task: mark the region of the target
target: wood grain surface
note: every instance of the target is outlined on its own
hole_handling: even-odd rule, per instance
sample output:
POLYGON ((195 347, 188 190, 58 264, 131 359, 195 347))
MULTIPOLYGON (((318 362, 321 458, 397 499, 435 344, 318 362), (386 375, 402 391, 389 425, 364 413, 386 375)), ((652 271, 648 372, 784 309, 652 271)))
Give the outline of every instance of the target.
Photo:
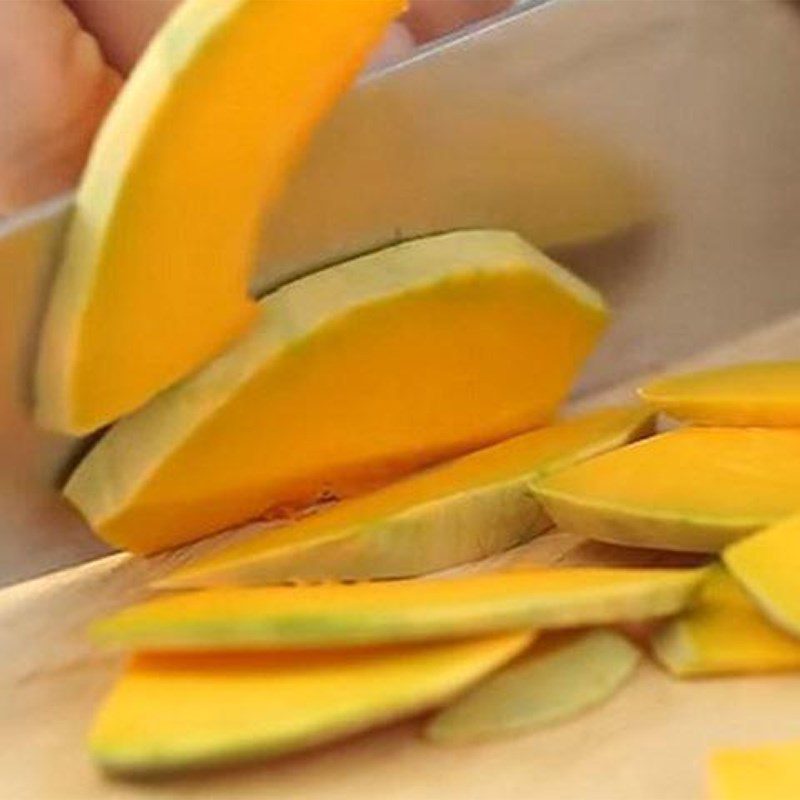
MULTIPOLYGON (((247 532, 226 535, 176 553, 145 559, 118 554, 0 590, 0 797, 4 800, 135 800, 175 798, 307 800, 353 800, 377 796, 384 800, 687 800, 704 798, 704 762, 711 747, 800 737, 800 678, 797 674, 678 682, 645 663, 630 684, 608 703, 572 721, 517 738, 481 745, 441 747, 422 742, 415 722, 397 725, 297 756, 270 763, 197 774, 158 782, 127 782, 105 778, 90 764, 84 744, 85 733, 100 699, 109 688, 121 658, 93 649, 83 635, 89 620, 148 594, 147 583, 193 553, 247 532)), ((503 562, 647 564, 678 563, 682 558, 591 543, 570 532, 551 532, 522 548, 471 569, 489 569, 503 562)), ((692 360, 691 366, 800 355, 800 319, 798 315, 692 360)), ((631 397, 630 384, 595 397, 592 402, 615 402, 631 397)))

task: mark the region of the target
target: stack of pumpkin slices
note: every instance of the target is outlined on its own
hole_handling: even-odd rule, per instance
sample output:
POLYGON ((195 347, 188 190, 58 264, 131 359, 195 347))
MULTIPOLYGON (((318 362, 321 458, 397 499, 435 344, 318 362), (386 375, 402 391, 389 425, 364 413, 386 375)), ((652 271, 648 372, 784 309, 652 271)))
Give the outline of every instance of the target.
MULTIPOLYGON (((651 638, 654 655, 676 676, 798 668, 800 605, 796 588, 800 495, 800 364, 765 364, 659 381, 644 389, 645 401, 691 426, 651 437, 652 411, 621 407, 554 422, 557 410, 606 324, 606 309, 596 292, 510 231, 460 231, 407 242, 319 272, 252 300, 248 284, 263 206, 274 202, 311 131, 352 79, 403 4, 397 0, 185 0, 154 39, 104 124, 83 178, 44 328, 37 374, 37 417, 48 428, 81 435, 115 422, 71 475, 64 492, 103 540, 142 555, 173 548, 227 528, 339 499, 332 508, 191 562, 160 583, 173 592, 99 622, 93 633, 103 644, 135 652, 95 722, 90 748, 103 768, 118 773, 150 773, 285 753, 438 706, 424 733, 437 742, 487 738, 561 720, 608 697, 632 671, 640 652, 614 625, 670 616, 651 638), (722 564, 691 569, 531 568, 419 581, 416 577, 495 554, 538 535, 554 522, 579 534, 614 543, 722 556, 722 564)), ((782 749, 720 754, 714 761, 715 791, 724 800, 751 800, 750 765, 769 766, 760 796, 800 796, 795 744, 782 749)))
POLYGON ((225 525, 245 523, 277 507, 303 507, 329 491, 342 500, 282 528, 265 525, 246 540, 195 560, 160 581, 158 589, 183 590, 121 612, 95 626, 94 636, 104 645, 136 652, 93 727, 90 749, 103 768, 116 773, 152 773, 289 752, 433 707, 447 707, 427 725, 427 736, 440 742, 482 738, 555 721, 604 700, 630 675, 640 652, 610 625, 673 615, 688 605, 704 571, 595 568, 525 569, 420 581, 412 578, 500 553, 543 532, 552 524, 531 490, 532 481, 653 433, 654 413, 642 406, 609 408, 551 423, 557 405, 604 323, 605 310, 593 291, 511 233, 479 230, 426 238, 334 267, 281 288, 261 301, 265 313, 251 332, 202 369, 116 424, 89 453, 67 483, 66 493, 102 537, 135 551, 150 552, 198 538, 225 525), (414 372, 426 377, 417 390, 403 393, 414 372))
MULTIPOLYGON (((740 365, 655 380, 639 392, 648 404, 689 425, 576 465, 538 481, 533 490, 545 509, 558 524, 604 541, 636 546, 720 554, 720 561, 710 569, 694 604, 683 613, 655 631, 651 642, 654 655, 676 677, 693 677, 800 669, 800 459, 800 362, 767 362, 740 365)), ((800 742, 752 750, 732 749, 723 751, 712 760, 713 797, 723 800, 750 800, 755 797, 786 798, 800 795, 800 742)))
POLYGON ((142 773, 289 752, 458 699, 428 723, 427 734, 437 741, 474 739, 558 720, 603 699, 619 686, 636 664, 638 651, 619 634, 601 629, 548 639, 464 696, 463 691, 531 646, 537 631, 600 625, 670 615, 684 608, 703 577, 703 570, 584 568, 525 568, 445 579, 212 589, 165 596, 125 610, 95 625, 94 636, 106 645, 139 649, 100 713, 91 736, 91 752, 104 767, 117 772, 142 773))
MULTIPOLYGON (((682 473, 659 449, 665 439, 717 431, 698 425, 628 443, 649 431, 650 413, 637 409, 612 409, 574 418, 438 466, 278 530, 258 531, 247 541, 190 562, 159 583, 162 588, 195 587, 123 611, 95 625, 94 636, 106 646, 138 650, 100 715, 92 735, 92 751, 104 767, 119 772, 156 771, 287 752, 425 709, 443 706, 424 726, 425 737, 436 742, 473 741, 526 730, 568 718, 610 696, 634 670, 640 651, 613 624, 666 618, 651 637, 652 654, 676 677, 800 669, 800 605, 793 581, 800 522, 789 510, 800 508, 793 472, 765 469, 759 446, 697 451, 694 462, 681 451, 682 473), (449 542, 447 521, 468 521, 471 508, 497 534, 498 550, 514 543, 499 534, 520 524, 514 515, 507 519, 477 499, 499 484, 537 508, 524 519, 534 532, 543 508, 556 520, 570 486, 569 525, 598 537, 612 529, 595 521, 609 519, 608 502, 592 502, 584 493, 616 491, 612 520, 623 520, 605 539, 709 553, 708 519, 738 541, 724 548, 720 564, 696 569, 524 568, 422 580, 368 581, 370 563, 382 577, 420 574, 448 563, 437 549, 423 547, 425 530, 449 542), (746 508, 748 480, 759 494, 756 503, 771 489, 777 523, 743 535, 731 509, 746 508), (740 495, 715 504, 695 479, 703 469, 740 479, 740 495), (627 486, 635 500, 649 480, 656 485, 657 509, 619 500, 627 486), (300 579, 360 578, 362 582, 291 586, 262 584, 300 579), (648 531, 645 514, 679 521, 648 531), (689 514, 691 500, 704 504, 702 514, 689 514), (637 465, 626 473, 618 465, 630 457, 637 465), (643 469, 651 446, 659 456, 643 469), (392 536, 398 541, 396 565, 392 563, 392 536)), ((656 382, 642 391, 649 403, 684 418, 657 395, 675 383, 696 403, 707 393, 706 414, 728 406, 714 394, 733 395, 738 416, 753 408, 738 427, 720 413, 728 440, 785 441, 787 465, 796 433, 789 425, 800 406, 800 367, 792 362, 737 367, 656 382)), ((784 748, 721 752, 712 762, 715 796, 729 800, 749 797, 746 765, 754 758, 782 764, 771 778, 777 791, 798 779, 784 748)))

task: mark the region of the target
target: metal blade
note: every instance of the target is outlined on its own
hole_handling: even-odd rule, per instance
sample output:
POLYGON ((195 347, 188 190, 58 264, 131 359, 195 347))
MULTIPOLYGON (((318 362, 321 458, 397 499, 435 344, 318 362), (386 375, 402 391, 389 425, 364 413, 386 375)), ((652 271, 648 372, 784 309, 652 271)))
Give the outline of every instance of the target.
MULTIPOLYGON (((512 227, 548 249, 603 290, 616 310, 615 325, 582 384, 585 392, 686 355, 800 306, 800 228, 796 221, 800 192, 800 23, 796 5, 776 0, 745 4, 711 0, 631 2, 624 0, 553 0, 432 48, 410 61, 361 80, 324 127, 281 204, 267 219, 255 288, 259 291, 332 261, 404 238, 452 228, 493 226, 512 227)), ((29 384, 37 327, 71 200, 62 198, 0 225, 0 583, 90 556, 101 550, 55 490, 79 443, 38 432, 31 421, 29 384)))

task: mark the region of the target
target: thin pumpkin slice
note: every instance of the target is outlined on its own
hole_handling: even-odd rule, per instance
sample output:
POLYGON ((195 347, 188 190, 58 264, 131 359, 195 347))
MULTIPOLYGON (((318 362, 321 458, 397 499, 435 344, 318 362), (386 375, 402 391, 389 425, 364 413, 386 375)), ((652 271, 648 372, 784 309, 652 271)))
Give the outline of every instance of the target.
POLYGON ((425 737, 439 743, 462 743, 508 736, 550 725, 569 719, 603 702, 615 693, 631 675, 640 659, 640 651, 618 632, 600 629, 549 635, 538 641, 532 650, 483 680, 442 710, 429 721, 424 730, 425 737))
POLYGON ((676 419, 695 424, 722 426, 800 427, 800 361, 747 363, 698 372, 658 378, 642 388, 639 393, 648 404, 676 419))
POLYGON ((800 670, 800 641, 773 626, 744 591, 721 565, 712 568, 691 606, 658 630, 651 639, 652 650, 658 661, 677 677, 686 678, 730 674, 741 674, 791 670, 800 670))
POLYGON ((430 580, 402 580, 388 582, 210 589, 163 596, 123 610, 94 624, 92 632, 94 640, 119 647, 144 649, 295 648, 333 647, 450 638, 527 628, 559 628, 656 617, 676 613, 688 603, 704 574, 702 569, 519 568, 496 572, 430 580))
POLYGON ((800 741, 768 744, 755 747, 741 747, 721 749, 712 754, 710 762, 710 789, 709 800, 796 800, 800 795, 800 741))
POLYGON ((37 373, 36 414, 42 426, 70 433, 90 432, 130 411, 219 352, 257 318, 257 307, 247 294, 264 207, 275 201, 315 126, 349 84, 393 17, 403 11, 403 0, 184 0, 153 40, 103 123, 78 190, 64 257, 57 274, 43 332, 37 373))
POLYGON ((285 286, 261 300, 259 319, 249 333, 223 355, 118 424, 89 452, 64 489, 98 535, 113 545, 140 553, 153 553, 262 516, 278 508, 302 508, 329 494, 348 497, 418 468, 548 423, 606 322, 602 302, 595 292, 509 231, 462 231, 409 242, 326 269, 285 286))
POLYGON ((520 652, 534 638, 532 633, 510 633, 496 637, 456 642, 411 645, 354 651, 209 653, 205 654, 145 653, 134 656, 98 713, 88 740, 92 757, 100 766, 113 773, 146 774, 277 756, 327 742, 438 706, 520 652))
POLYGON ((777 625, 795 637, 800 637, 800 545, 800 515, 793 515, 787 519, 727 548, 723 553, 723 558, 730 571, 766 615, 777 625))
POLYGON ((536 495, 559 526, 574 533, 618 544, 680 551, 713 552, 788 515, 800 507, 800 430, 759 428, 700 428, 685 428, 659 435, 598 456, 547 477, 533 485, 536 495))
POLYGON ((362 497, 351 499, 280 529, 267 528, 247 540, 191 561, 157 583, 160 588, 183 588, 220 585, 254 585, 291 580, 388 578, 417 575, 485 557, 530 539, 551 524, 527 487, 527 481, 647 434, 652 431, 653 415, 639 407, 603 409, 516 437, 417 474, 362 497))

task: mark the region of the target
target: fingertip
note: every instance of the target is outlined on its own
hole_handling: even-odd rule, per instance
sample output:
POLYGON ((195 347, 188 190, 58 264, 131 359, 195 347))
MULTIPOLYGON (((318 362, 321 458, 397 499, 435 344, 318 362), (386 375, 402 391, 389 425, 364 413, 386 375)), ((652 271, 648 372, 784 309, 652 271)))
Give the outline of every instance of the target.
POLYGON ((403 59, 413 53, 415 46, 415 41, 407 27, 400 23, 392 23, 387 30, 383 40, 367 63, 367 69, 373 69, 389 65, 403 59))

